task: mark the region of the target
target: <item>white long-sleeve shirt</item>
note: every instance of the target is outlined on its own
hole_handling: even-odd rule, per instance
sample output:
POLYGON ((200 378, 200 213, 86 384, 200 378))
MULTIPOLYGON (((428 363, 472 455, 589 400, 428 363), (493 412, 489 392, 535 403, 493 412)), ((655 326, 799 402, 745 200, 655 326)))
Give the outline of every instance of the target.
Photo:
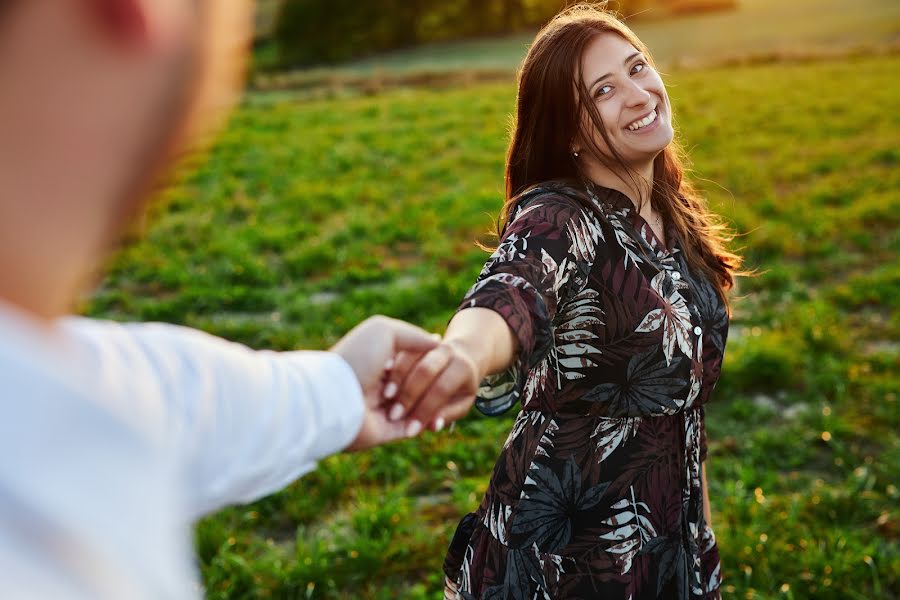
POLYGON ((312 469, 317 460, 348 446, 362 426, 363 395, 351 367, 336 354, 325 352, 259 352, 191 329, 163 324, 122 324, 72 317, 44 329, 7 305, 0 307, 0 598, 197 599, 202 593, 192 557, 190 528, 194 518, 228 504, 248 502, 271 493, 312 469))

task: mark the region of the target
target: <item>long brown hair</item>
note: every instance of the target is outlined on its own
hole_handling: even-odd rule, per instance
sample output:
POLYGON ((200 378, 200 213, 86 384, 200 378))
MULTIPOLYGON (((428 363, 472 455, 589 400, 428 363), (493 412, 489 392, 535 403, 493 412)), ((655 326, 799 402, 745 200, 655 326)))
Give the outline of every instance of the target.
MULTIPOLYGON (((596 6, 580 4, 564 10, 541 29, 529 50, 519 73, 516 119, 506 162, 506 200, 497 226, 500 236, 523 193, 540 184, 553 181, 575 183, 586 179, 570 150, 572 141, 578 137, 582 114, 586 114, 606 142, 613 156, 609 158, 593 143, 594 135, 580 136, 585 143, 593 145, 594 154, 608 166, 635 177, 609 139, 597 109, 582 79, 581 58, 588 43, 601 33, 612 33, 622 37, 645 55, 650 65, 654 66, 649 51, 633 32, 612 13, 596 6)), ((684 157, 677 140, 673 140, 654 160, 654 172, 650 200, 653 207, 670 221, 682 241, 682 252, 691 269, 706 275, 728 307, 727 293, 734 285, 734 276, 750 274, 738 269, 742 263, 742 257, 727 250, 726 245, 734 237, 716 215, 709 211, 705 200, 684 176, 684 157)))

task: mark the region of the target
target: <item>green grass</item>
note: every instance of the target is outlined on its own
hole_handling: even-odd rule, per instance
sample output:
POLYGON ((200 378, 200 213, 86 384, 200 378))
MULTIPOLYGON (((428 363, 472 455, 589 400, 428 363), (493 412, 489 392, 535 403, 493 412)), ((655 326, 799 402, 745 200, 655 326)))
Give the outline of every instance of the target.
MULTIPOLYGON (((900 39, 900 3, 893 0, 797 0, 740 0, 736 10, 673 18, 658 19, 649 11, 627 22, 653 52, 655 58, 664 66, 699 62, 706 64, 746 56, 758 57, 827 52, 856 47, 895 43, 900 39)), ((500 37, 427 44, 354 60, 328 71, 351 75, 427 71, 478 70, 514 70, 518 68, 534 36, 534 30, 500 37)), ((257 55, 257 69, 264 70, 278 67, 273 44, 267 44, 257 55)))
MULTIPOLYGON (((668 79, 682 134, 711 205, 743 234, 736 242, 761 277, 740 280, 723 373, 707 412, 710 494, 728 598, 895 599, 900 582, 898 361, 900 270, 896 258, 900 249, 900 118, 895 110, 900 56, 673 73, 668 79)), ((121 251, 85 312, 122 319, 159 319, 192 325, 260 348, 327 347, 369 313, 382 312, 440 332, 486 257, 472 242, 485 240, 501 203, 503 157, 514 90, 507 84, 439 92, 402 91, 330 102, 297 102, 286 96, 250 95, 203 166, 168 191, 143 239, 121 251)), ((444 550, 459 518, 476 507, 512 420, 470 416, 452 430, 352 456, 333 456, 300 482, 251 506, 226 509, 197 525, 197 548, 209 599, 266 598, 436 598, 444 550)))

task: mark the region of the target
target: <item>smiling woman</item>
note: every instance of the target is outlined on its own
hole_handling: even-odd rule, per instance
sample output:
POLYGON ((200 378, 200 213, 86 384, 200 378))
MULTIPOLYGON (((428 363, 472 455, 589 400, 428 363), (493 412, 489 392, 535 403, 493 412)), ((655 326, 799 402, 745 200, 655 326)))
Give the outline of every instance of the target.
POLYGON ((474 406, 492 416, 520 403, 520 412, 499 456, 481 506, 461 520, 444 562, 447 598, 505 598, 712 599, 720 597, 721 574, 705 481, 706 444, 704 410, 719 377, 729 326, 727 295, 742 259, 724 248, 730 238, 683 175, 667 91, 646 47, 613 14, 579 5, 560 14, 536 36, 520 73, 516 124, 507 158, 505 203, 500 223, 500 243, 450 322, 443 344, 423 357, 404 377, 415 384, 417 394, 399 398, 395 412, 438 427, 474 406))

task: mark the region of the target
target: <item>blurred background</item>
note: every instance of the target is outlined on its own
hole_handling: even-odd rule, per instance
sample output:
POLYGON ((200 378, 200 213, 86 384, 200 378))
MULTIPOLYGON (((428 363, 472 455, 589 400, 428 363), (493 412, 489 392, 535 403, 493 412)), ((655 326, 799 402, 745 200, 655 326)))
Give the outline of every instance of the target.
MULTIPOLYGON (((894 0, 633 0, 617 6, 659 61, 676 111, 677 128, 693 162, 691 176, 738 235, 733 245, 761 275, 739 281, 722 377, 707 409, 709 494, 722 560, 725 598, 896 599, 900 569, 900 411, 897 404, 900 327, 900 200, 900 4, 894 0)), ((364 317, 377 311, 441 332, 487 257, 474 243, 487 242, 503 200, 503 161, 515 95, 515 71, 538 27, 563 6, 550 0, 261 0, 248 93, 205 161, 183 168, 154 210, 146 233, 115 257, 108 277, 83 309, 88 314, 119 319, 149 319, 188 324, 259 348, 327 348, 364 317)), ((379 598, 440 598, 443 554, 460 517, 477 507, 513 416, 490 419, 473 414, 448 431, 356 455, 329 458, 317 471, 272 497, 210 516, 197 526, 196 545, 209 599, 379 598)))

